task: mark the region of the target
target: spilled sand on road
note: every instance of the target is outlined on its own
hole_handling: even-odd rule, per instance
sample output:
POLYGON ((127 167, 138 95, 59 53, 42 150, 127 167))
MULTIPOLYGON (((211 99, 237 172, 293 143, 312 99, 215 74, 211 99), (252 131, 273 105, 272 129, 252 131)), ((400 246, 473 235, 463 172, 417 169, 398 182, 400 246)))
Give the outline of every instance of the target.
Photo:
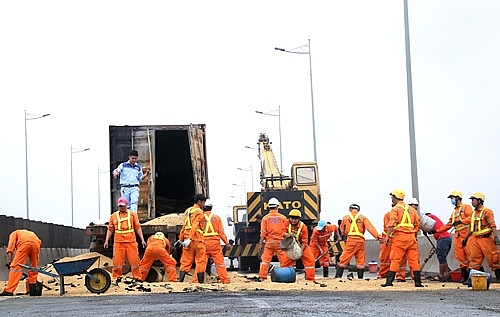
MULTIPOLYGON (((386 279, 356 279, 356 272, 353 279, 345 278, 318 278, 316 283, 304 279, 304 274, 298 274, 296 282, 292 283, 279 283, 271 282, 270 278, 262 282, 256 282, 256 274, 242 274, 235 272, 228 272, 231 280, 231 284, 221 284, 215 275, 207 276, 205 284, 191 283, 192 275, 192 270, 183 283, 168 282, 166 275, 160 282, 143 282, 142 288, 125 283, 131 279, 131 273, 126 274, 124 280, 116 285, 112 284, 110 288, 103 294, 93 294, 85 287, 85 275, 65 276, 65 296, 96 296, 119 295, 138 295, 152 293, 166 293, 213 292, 280 291, 395 291, 446 290, 473 291, 468 287, 456 282, 438 282, 423 280, 424 288, 415 288, 413 280, 409 279, 406 283, 394 283, 393 287, 382 288, 380 284, 384 283, 386 279)), ((111 272, 112 262, 111 258, 92 252, 77 256, 64 258, 55 263, 72 261, 95 257, 100 257, 88 270, 99 267, 111 272)), ((59 285, 59 280, 43 274, 39 274, 37 279, 52 290, 44 288, 42 296, 60 296, 59 285)), ((15 293, 20 295, 26 293, 25 281, 21 281, 15 293)), ((52 273, 57 274, 54 265, 50 264, 41 269, 52 273)), ((492 283, 489 289, 500 290, 500 284, 492 283)), ((7 285, 4 280, 0 285, 7 285)), ((330 272, 334 274, 334 268, 330 272)))

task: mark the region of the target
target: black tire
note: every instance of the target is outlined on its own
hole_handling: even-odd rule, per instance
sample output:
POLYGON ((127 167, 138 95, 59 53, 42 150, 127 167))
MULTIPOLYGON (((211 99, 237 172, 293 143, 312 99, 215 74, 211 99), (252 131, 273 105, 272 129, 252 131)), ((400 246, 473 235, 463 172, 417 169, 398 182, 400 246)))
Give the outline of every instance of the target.
POLYGON ((240 257, 239 260, 239 266, 240 264, 239 270, 245 272, 258 272, 260 268, 260 262, 258 258, 256 257, 240 257))
POLYGON ((99 280, 96 281, 86 274, 85 279, 85 285, 88 290, 92 293, 96 293, 98 294, 106 292, 109 288, 111 284, 111 278, 108 272, 101 268, 93 268, 88 274, 99 280))

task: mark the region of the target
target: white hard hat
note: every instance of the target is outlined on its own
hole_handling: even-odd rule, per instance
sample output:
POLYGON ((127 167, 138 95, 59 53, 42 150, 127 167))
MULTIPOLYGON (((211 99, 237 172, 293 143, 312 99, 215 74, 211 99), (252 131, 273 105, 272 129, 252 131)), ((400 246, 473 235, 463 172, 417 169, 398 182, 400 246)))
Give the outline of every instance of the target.
POLYGON ((280 203, 278 200, 279 199, 277 199, 273 197, 274 198, 270 198, 268 202, 268 204, 271 208, 276 207, 278 207, 280 203))
POLYGON ((210 199, 207 199, 205 202, 205 206, 208 207, 213 207, 213 205, 210 199))
POLYGON ((409 205, 419 205, 419 203, 417 199, 416 198, 412 198, 408 200, 407 203, 409 205))

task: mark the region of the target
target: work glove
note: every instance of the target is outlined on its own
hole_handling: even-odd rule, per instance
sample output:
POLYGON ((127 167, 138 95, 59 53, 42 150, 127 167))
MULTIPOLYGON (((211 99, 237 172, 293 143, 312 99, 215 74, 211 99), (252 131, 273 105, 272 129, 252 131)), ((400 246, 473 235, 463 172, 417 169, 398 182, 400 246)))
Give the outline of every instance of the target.
POLYGON ((177 248, 181 248, 183 246, 183 242, 179 240, 178 240, 174 243, 174 247, 177 248))
POLYGON ((11 262, 7 262, 5 265, 10 271, 11 263, 11 262))
POLYGON ((436 230, 431 230, 427 233, 430 234, 435 234, 436 232, 436 230))
POLYGON ((462 242, 462 247, 465 247, 467 245, 468 239, 469 238, 465 238, 462 242))
POLYGON ((456 226, 463 223, 459 220, 457 220, 452 223, 453 226, 456 226))
POLYGON ((497 235, 494 239, 495 246, 496 244, 497 246, 500 245, 500 240, 498 236, 497 235))
POLYGON ((185 240, 182 244, 183 247, 188 247, 190 245, 191 241, 192 240, 188 238, 188 239, 185 240))

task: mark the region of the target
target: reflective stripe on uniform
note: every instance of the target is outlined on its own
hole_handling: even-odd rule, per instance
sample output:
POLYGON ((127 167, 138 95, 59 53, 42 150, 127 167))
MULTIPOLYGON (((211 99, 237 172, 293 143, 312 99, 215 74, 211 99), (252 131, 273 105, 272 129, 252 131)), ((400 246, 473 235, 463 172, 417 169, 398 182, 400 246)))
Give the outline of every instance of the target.
POLYGON ((118 210, 117 213, 118 229, 114 231, 117 233, 123 234, 127 233, 134 232, 134 229, 132 228, 131 221, 131 217, 130 210, 127 209, 127 217, 125 218, 120 218, 120 213, 118 210), (125 220, 127 220, 128 228, 127 230, 121 230, 121 222, 125 220))

